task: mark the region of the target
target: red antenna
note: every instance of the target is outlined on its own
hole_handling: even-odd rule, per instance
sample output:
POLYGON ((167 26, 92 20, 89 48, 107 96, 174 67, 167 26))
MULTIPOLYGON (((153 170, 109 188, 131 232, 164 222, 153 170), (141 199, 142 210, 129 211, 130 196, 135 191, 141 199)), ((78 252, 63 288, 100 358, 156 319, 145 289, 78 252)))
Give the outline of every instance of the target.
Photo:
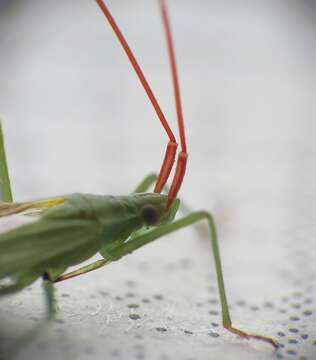
MULTIPOLYGON (((164 0, 160 0, 160 5, 166 37, 168 48, 169 57, 171 68, 173 83, 174 92, 176 107, 178 122, 179 133, 181 145, 181 151, 178 156, 176 171, 173 180, 170 190, 168 194, 168 202, 167 206, 169 207, 176 198, 178 192, 182 184, 183 179, 185 174, 188 155, 187 150, 183 117, 179 83, 174 48, 171 31, 170 23, 166 5, 164 0)), ((156 186, 157 188, 158 182, 156 186)))
MULTIPOLYGON (((114 19, 103 0, 96 0, 97 3, 110 24, 130 61, 154 108, 160 121, 164 128, 169 138, 169 142, 166 151, 162 166, 159 174, 155 188, 155 192, 160 193, 170 174, 175 158, 177 147, 177 143, 173 133, 144 75, 134 55, 114 19)), ((168 201, 167 206, 169 207, 175 199, 180 188, 184 177, 186 166, 187 157, 185 135, 180 96, 177 72, 173 45, 169 21, 165 2, 161 0, 160 4, 167 41, 172 72, 174 91, 175 95, 178 120, 178 124, 181 142, 181 151, 179 155, 175 174, 168 196, 168 201)))

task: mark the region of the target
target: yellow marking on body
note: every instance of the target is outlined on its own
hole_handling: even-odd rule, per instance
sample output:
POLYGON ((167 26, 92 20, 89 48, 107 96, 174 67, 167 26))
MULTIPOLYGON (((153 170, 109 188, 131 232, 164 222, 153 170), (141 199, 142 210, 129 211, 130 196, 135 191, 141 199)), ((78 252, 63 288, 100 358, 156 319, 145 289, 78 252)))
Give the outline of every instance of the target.
POLYGON ((66 201, 66 199, 64 198, 52 198, 54 199, 43 200, 30 203, 29 204, 31 205, 30 208, 49 208, 54 207, 58 205, 64 204, 66 201))
POLYGON ((0 202, 0 217, 7 216, 14 214, 22 213, 26 215, 33 215, 37 214, 37 215, 46 210, 53 207, 64 204, 67 200, 64 198, 53 198, 49 199, 37 201, 21 203, 14 203, 0 202))

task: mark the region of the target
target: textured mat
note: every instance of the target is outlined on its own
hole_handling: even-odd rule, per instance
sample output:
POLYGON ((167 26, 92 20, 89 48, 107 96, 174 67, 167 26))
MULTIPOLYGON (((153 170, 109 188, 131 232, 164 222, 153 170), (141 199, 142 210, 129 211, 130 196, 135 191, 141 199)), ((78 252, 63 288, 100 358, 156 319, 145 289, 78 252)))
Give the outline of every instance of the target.
MULTIPOLYGON (((196 359, 316 359, 315 249, 316 217, 315 117, 315 7, 312 1, 169 1, 176 42, 190 155, 187 175, 182 192, 183 199, 194 209, 208 209, 214 214, 218 228, 226 285, 233 323, 240 328, 273 337, 281 344, 276 352, 267 344, 239 339, 222 329, 212 254, 204 226, 187 229, 161 240, 102 270, 56 286, 59 310, 57 318, 49 328, 30 342, 16 349, 15 359, 196 359)), ((146 173, 158 170, 166 142, 162 131, 128 63, 93 1, 65 1, 60 5, 54 1, 0 1, 0 66, 1 70, 0 111, 7 137, 7 149, 15 199, 23 200, 79 191, 92 193, 123 194, 129 193, 146 173)), ((153 1, 110 1, 110 6, 137 55, 164 108, 174 124, 175 115, 169 69, 157 3, 153 1)), ((0 300, 0 345, 3 350, 40 323, 44 313, 43 297, 39 282, 16 295, 0 300)))

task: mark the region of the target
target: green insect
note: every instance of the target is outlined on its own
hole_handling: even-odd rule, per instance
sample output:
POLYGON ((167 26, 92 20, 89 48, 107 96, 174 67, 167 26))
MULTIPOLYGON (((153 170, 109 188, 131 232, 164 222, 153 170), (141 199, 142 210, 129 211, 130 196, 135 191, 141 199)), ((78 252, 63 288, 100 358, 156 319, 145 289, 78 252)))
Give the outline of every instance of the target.
POLYGON ((247 333, 232 326, 225 290, 216 229, 212 215, 205 211, 193 212, 177 220, 175 218, 180 202, 177 196, 185 174, 187 159, 187 150, 175 57, 167 9, 163 0, 159 1, 167 40, 169 56, 171 65, 181 147, 172 184, 167 195, 161 194, 167 181, 175 159, 177 148, 176 140, 137 61, 107 7, 102 0, 96 1, 115 33, 137 74, 169 138, 169 142, 159 176, 151 175, 147 176, 131 195, 115 197, 111 196, 84 194, 79 193, 46 200, 21 203, 13 202, 4 147, 2 130, 0 134, 0 154, 2 182, 2 201, 0 204, 0 280, 10 279, 11 283, 0 286, 0 295, 10 294, 21 290, 41 277, 48 304, 47 314, 50 320, 56 312, 53 284, 91 271, 118 260, 145 245, 168 234, 201 221, 206 221, 209 227, 210 237, 213 252, 222 311, 223 326, 231 332, 245 339, 253 338, 267 342, 277 348, 277 344, 272 338, 247 333), (68 268, 89 259, 99 252, 103 259, 69 273, 65 273, 68 268), (146 193, 150 187, 156 181, 154 193, 146 193), (10 222, 15 224, 12 229, 10 222))

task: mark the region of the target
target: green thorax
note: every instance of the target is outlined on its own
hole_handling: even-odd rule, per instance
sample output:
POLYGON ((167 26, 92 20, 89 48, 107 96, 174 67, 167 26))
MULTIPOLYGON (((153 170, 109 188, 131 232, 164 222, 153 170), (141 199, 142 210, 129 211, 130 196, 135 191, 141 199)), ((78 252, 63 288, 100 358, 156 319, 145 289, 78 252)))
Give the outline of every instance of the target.
POLYGON ((165 195, 149 193, 134 194, 127 196, 110 196, 86 194, 77 193, 65 196, 66 202, 49 210, 44 213, 43 218, 65 218, 88 220, 94 220, 99 229, 101 245, 107 243, 117 241, 123 241, 129 237, 132 233, 143 227, 156 226, 172 221, 176 211, 173 206, 168 210, 166 205, 168 200, 165 195))

